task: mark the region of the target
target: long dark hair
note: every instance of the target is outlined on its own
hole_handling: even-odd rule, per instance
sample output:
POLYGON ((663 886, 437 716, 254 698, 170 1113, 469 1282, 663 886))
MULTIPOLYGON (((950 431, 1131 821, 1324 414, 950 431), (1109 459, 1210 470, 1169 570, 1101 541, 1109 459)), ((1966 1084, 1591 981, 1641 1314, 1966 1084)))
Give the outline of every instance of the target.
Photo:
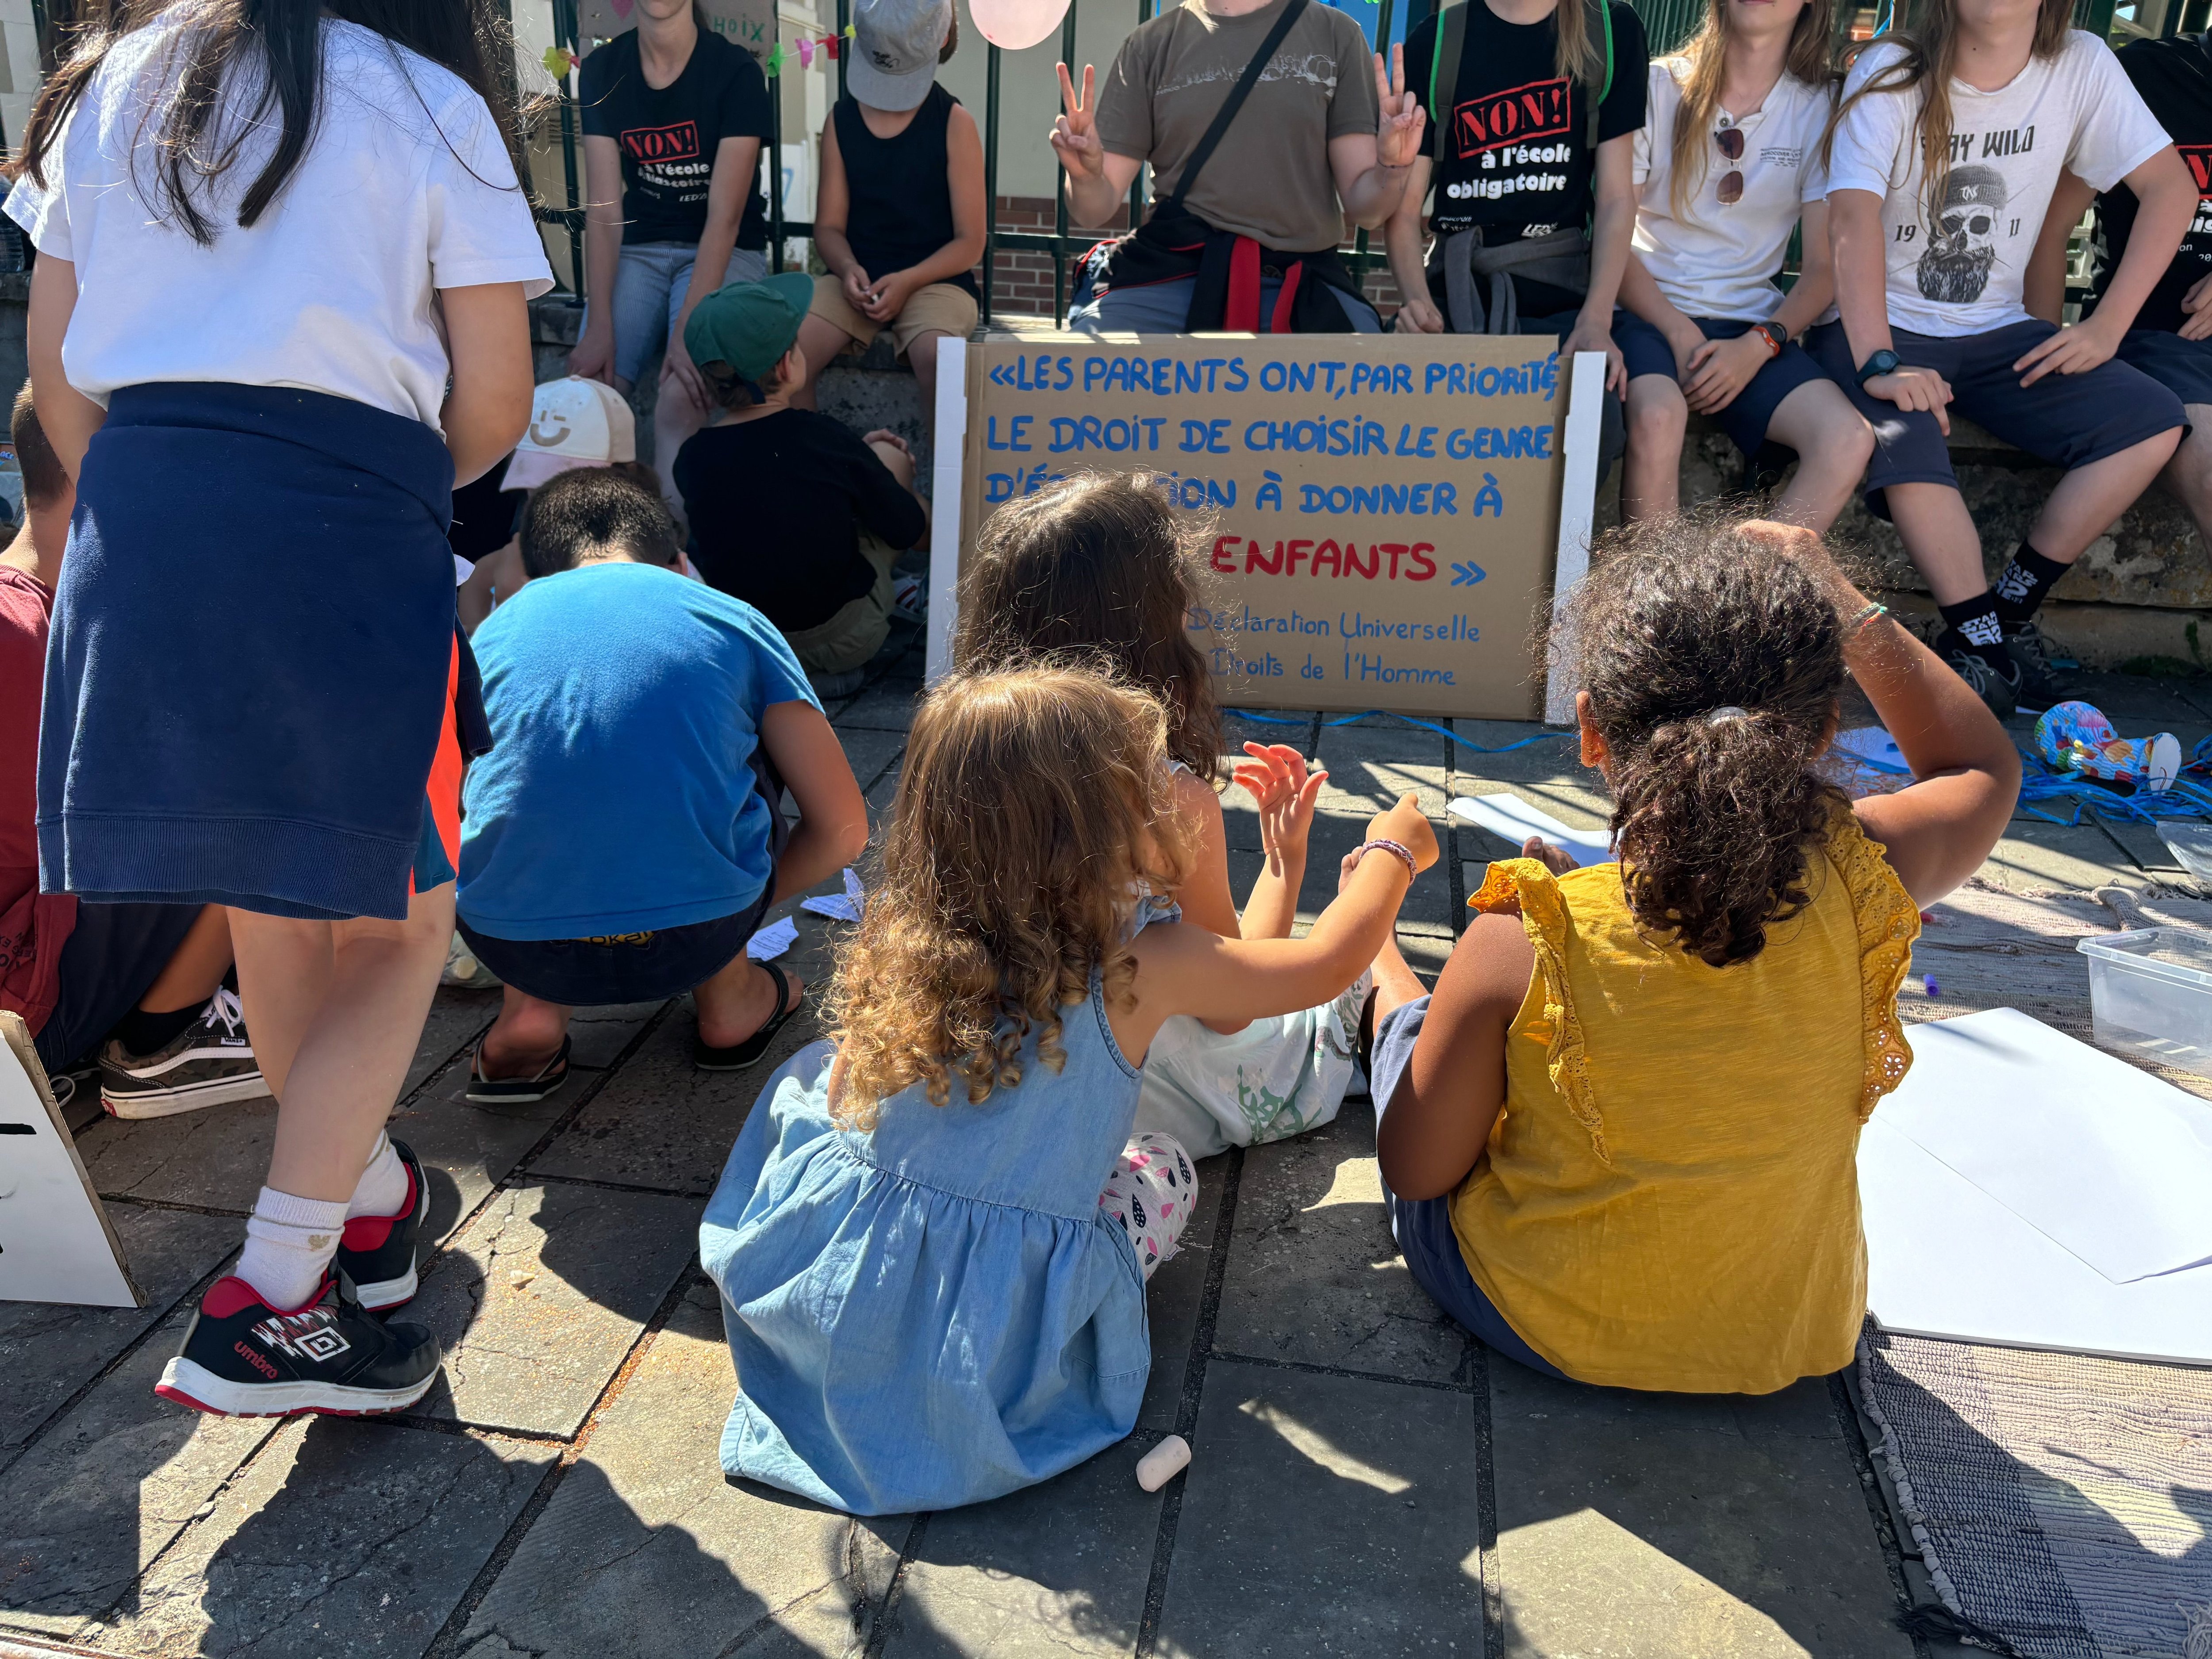
MULTIPOLYGON (((1950 152, 1954 125, 1949 89, 1959 52, 1959 21, 1956 0, 1915 0, 1908 28, 1893 29, 1868 46, 1894 43, 1903 54, 1841 100, 1823 136, 1822 156, 1824 166, 1832 155, 1833 135, 1843 119, 1859 101, 1878 94, 1921 92, 1921 104, 1915 124, 1917 144, 1924 161, 1921 204, 1924 223, 1932 230, 1940 222, 1951 167, 1950 152)), ((2072 27, 2072 0, 2040 0, 2031 57, 2048 63, 2058 56, 2072 27)))
POLYGON ((281 131, 274 148, 239 203, 236 222, 252 227, 284 188, 315 137, 321 91, 321 15, 325 9, 447 69, 483 99, 508 144, 519 180, 528 179, 506 76, 493 68, 512 61, 512 37, 493 0, 184 0, 163 9, 151 0, 112 0, 80 27, 68 59, 46 81, 27 124, 17 169, 46 187, 45 163, 70 113, 122 37, 159 19, 177 25, 161 69, 167 95, 146 118, 160 124, 150 142, 157 154, 153 206, 202 246, 211 245, 219 228, 210 217, 210 191, 239 161, 241 149, 274 113, 281 113, 281 131), (223 88, 241 70, 258 77, 251 106, 224 112, 223 88))
POLYGON ((1044 662, 1096 662, 1159 698, 1168 711, 1168 752, 1201 779, 1217 780, 1223 723, 1202 654, 1190 639, 1188 614, 1198 601, 1205 557, 1206 523, 1176 508, 1142 475, 1077 475, 1000 507, 979 532, 960 599, 954 667, 963 672, 1044 662))
POLYGON ((1768 928, 1809 902, 1808 869, 1844 796, 1814 769, 1832 732, 1844 679, 1841 621, 1826 592, 1800 563, 1746 525, 1692 517, 1639 524, 1603 548, 1574 601, 1570 635, 1595 726, 1609 751, 1613 819, 1626 900, 1640 927, 1717 968, 1751 958, 1765 948, 1768 928))

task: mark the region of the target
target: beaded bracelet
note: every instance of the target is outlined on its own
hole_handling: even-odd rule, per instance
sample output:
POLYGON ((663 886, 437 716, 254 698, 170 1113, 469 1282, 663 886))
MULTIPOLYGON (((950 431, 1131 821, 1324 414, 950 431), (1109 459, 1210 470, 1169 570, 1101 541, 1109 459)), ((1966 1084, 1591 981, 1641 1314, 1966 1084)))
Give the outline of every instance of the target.
POLYGON ((1863 607, 1844 623, 1844 632, 1847 636, 1854 635, 1866 625, 1879 617, 1889 614, 1889 607, 1879 601, 1869 601, 1863 607))
POLYGON ((1356 851, 1363 859, 1365 853, 1370 849, 1386 850, 1402 860, 1406 866, 1410 881, 1418 877, 1418 866, 1413 855, 1408 848, 1395 841, 1379 838, 1363 842, 1356 851))

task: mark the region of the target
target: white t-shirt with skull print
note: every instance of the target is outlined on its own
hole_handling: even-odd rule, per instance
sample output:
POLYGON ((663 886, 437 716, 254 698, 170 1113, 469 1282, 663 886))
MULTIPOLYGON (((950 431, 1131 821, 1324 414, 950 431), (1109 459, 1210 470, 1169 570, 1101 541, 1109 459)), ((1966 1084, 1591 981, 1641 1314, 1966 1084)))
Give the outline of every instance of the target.
MULTIPOLYGON (((2105 191, 2171 143, 2105 43, 2086 32, 2070 31, 2055 59, 2035 58, 2002 89, 1985 93, 1953 79, 1951 166, 1936 224, 1927 223, 1917 131, 1919 91, 1877 94, 1851 104, 1834 133, 1828 191, 1855 189, 1882 195, 1888 316, 1892 327, 1947 338, 1978 334, 2029 319, 2021 301, 2024 274, 2063 167, 2105 191)), ((1861 56, 1845 82, 1845 98, 1903 53, 1899 46, 1878 43, 1861 56)))

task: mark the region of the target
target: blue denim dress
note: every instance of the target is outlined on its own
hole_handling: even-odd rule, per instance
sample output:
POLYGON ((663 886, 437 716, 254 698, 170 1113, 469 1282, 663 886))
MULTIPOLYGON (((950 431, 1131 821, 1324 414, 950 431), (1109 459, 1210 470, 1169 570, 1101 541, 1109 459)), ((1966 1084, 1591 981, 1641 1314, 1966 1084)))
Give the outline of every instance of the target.
MULTIPOLYGON (((872 1132, 838 1128, 826 1108, 831 1044, 807 1048, 773 1079, 744 1126, 701 1224, 702 1261, 719 1286, 739 1389, 720 1443, 723 1468, 855 1515, 945 1509, 991 1498, 1057 1474, 1124 1437, 1133 1429, 1152 1362, 1143 1277, 1125 1230, 1098 1209, 1101 1189, 1131 1133, 1140 1076, 1112 1037, 1097 974, 1087 1002, 1061 1010, 1066 1065, 1056 1074, 1037 1061, 1034 1036, 1023 1048, 1023 1082, 970 1106, 956 1083, 951 1104, 932 1107, 917 1085, 884 1102, 872 1132)), ((1146 899, 1134 925, 1179 916, 1176 907, 1146 899)))

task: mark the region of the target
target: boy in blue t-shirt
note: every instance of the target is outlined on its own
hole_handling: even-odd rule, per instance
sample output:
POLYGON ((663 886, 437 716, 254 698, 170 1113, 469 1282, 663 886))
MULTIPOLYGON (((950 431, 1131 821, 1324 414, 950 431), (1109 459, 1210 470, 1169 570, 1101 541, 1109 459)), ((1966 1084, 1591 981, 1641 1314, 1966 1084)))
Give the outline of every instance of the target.
POLYGON ((564 473, 533 495, 520 538, 527 583, 473 635, 495 744, 468 772, 459 870, 459 929, 477 957, 507 986, 505 1006, 473 1060, 468 1099, 524 1103, 552 1093, 568 1073, 568 1018, 574 1006, 653 1000, 693 990, 699 1021, 694 1061, 704 1069, 740 1070, 760 1060, 805 990, 775 964, 751 963, 744 948, 767 909, 856 859, 866 842, 866 806, 842 750, 787 644, 757 610, 678 574, 672 526, 652 493, 611 471, 564 473), (788 786, 801 817, 787 831, 776 804, 788 786))

